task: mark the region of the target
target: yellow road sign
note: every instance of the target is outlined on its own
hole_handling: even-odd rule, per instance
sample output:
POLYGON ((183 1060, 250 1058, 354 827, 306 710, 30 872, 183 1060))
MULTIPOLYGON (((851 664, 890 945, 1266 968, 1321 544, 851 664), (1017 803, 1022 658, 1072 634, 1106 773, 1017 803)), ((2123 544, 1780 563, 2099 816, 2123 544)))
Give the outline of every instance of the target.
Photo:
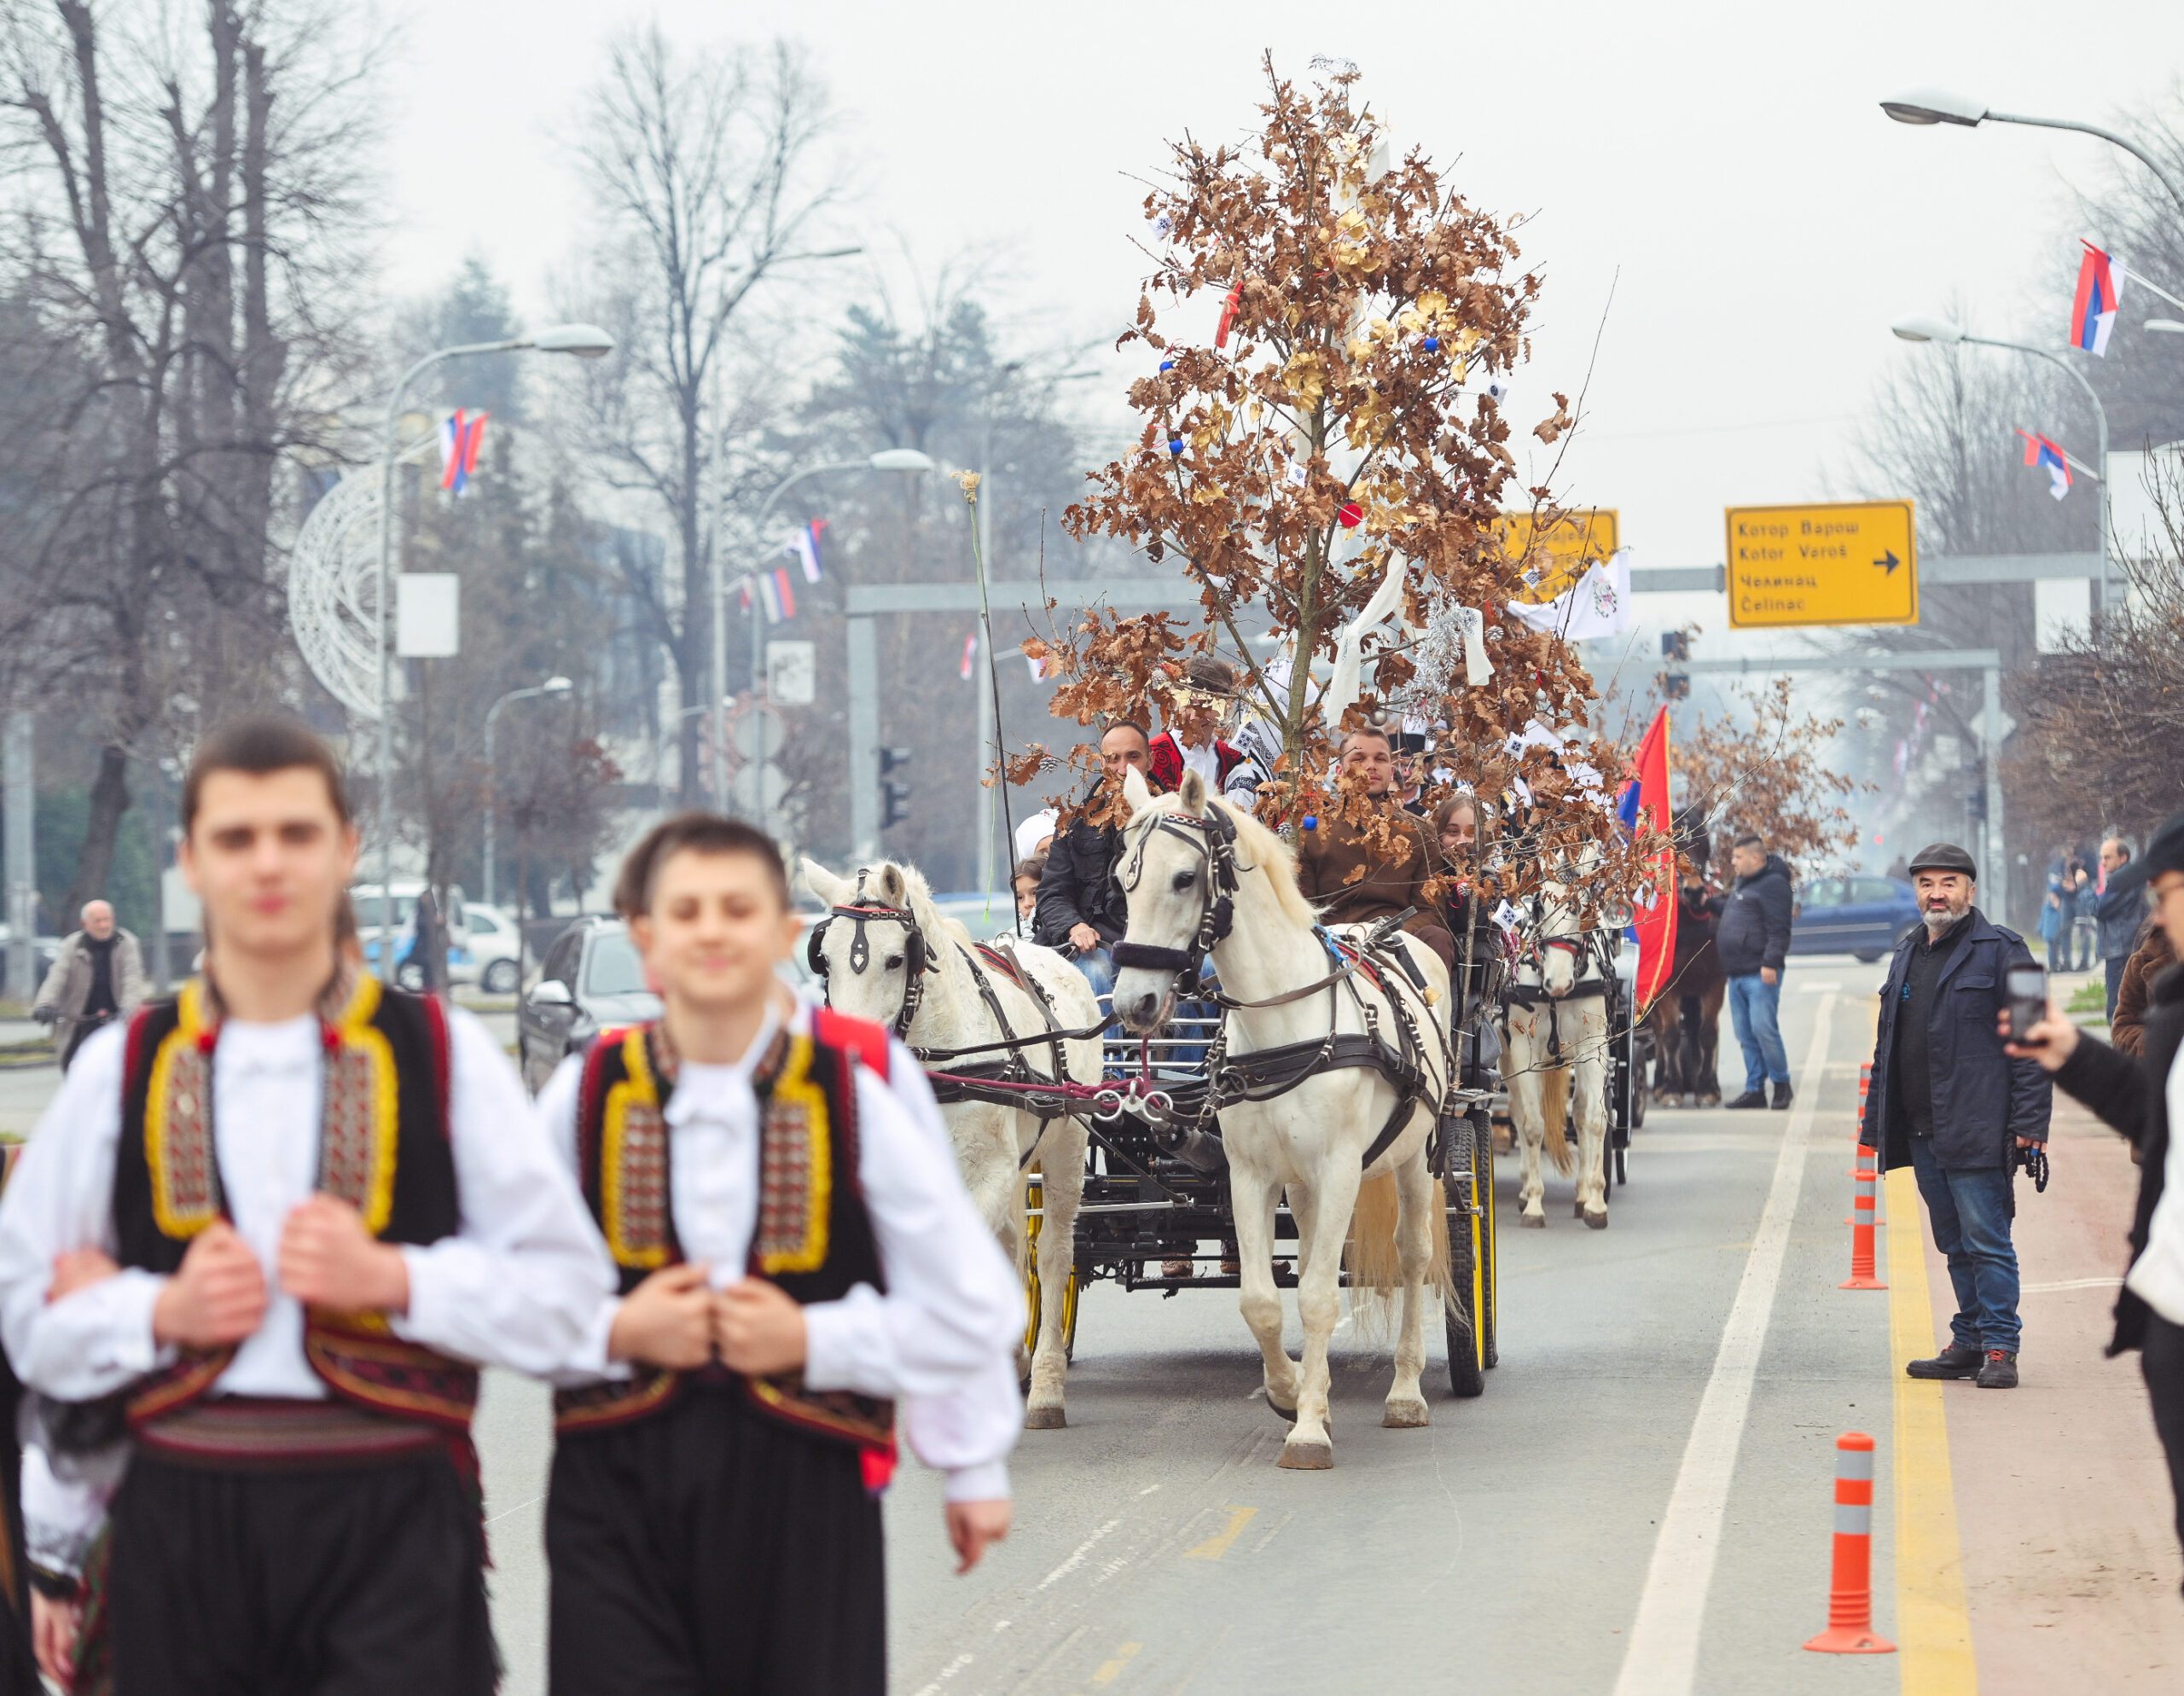
POLYGON ((1516 597, 1533 604, 1545 604, 1573 585, 1589 565, 1612 557, 1619 549, 1618 514, 1615 509, 1576 509, 1563 513, 1542 527, 1535 543, 1532 514, 1503 514, 1496 520, 1496 532, 1507 560, 1521 563, 1531 584, 1516 597))
POLYGON ((1906 501, 1727 508, 1727 589, 1732 628, 1833 625, 1917 624, 1919 608, 1913 502, 1906 501))

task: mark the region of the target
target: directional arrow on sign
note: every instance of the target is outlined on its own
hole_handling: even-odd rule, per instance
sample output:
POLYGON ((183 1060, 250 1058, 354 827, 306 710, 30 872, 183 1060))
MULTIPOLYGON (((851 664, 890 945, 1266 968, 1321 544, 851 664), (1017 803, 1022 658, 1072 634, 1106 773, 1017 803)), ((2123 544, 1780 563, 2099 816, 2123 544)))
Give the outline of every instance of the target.
POLYGON ((1885 573, 1891 575, 1898 567, 1902 562, 1892 550, 1887 550, 1883 556, 1873 560, 1876 566, 1884 568, 1885 573))

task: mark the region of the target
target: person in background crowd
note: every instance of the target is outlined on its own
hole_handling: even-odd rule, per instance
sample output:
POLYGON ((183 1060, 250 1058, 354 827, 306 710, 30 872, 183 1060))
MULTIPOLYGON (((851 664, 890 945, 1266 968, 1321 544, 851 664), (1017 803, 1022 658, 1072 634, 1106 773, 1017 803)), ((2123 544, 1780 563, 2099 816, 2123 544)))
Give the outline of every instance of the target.
POLYGON ((1726 895, 1716 935, 1716 948, 1728 980, 1728 999, 1746 1067, 1745 1091, 1725 1105, 1740 1110, 1768 1107, 1767 1085, 1773 1083, 1773 1108, 1787 1109, 1793 1095, 1786 1052, 1778 1025, 1780 988, 1792 926, 1792 871, 1782 857, 1767 852, 1760 838, 1749 834, 1738 839, 1731 851, 1734 881, 1726 895))
POLYGON ((1913 1166, 1937 1248, 1946 1257, 1957 1304, 1950 1343, 1936 1356, 1908 1362, 1908 1375, 1922 1379, 1972 1379, 1982 1388, 2016 1388, 2018 1381, 2019 1270, 2012 1238, 2015 1149, 2047 1141, 2053 1099, 2048 1080, 2030 1060, 2006 1054, 1995 1015, 2007 1006, 2008 970, 2032 965, 2030 952, 2018 933, 1989 922, 1976 908, 1976 866, 1966 850, 1935 843, 1911 860, 1923 926, 1897 945, 1885 981, 1861 1141, 1881 1152, 1884 1170, 1913 1166))
POLYGON ((1015 934, 1025 940, 1032 940, 1037 910, 1038 886, 1046 864, 1044 855, 1034 855, 1019 862, 1012 875, 1016 911, 1015 934))
POLYGON ((2123 970, 2139 941, 2145 915, 2137 882, 2111 889, 2117 874, 2130 861, 2131 849, 2122 838, 2111 837, 2102 842, 2100 852, 2100 874, 2096 881, 2095 918, 2098 951, 2105 973, 2106 1010, 2112 1022, 2123 970))
MULTIPOLYGON (((2135 1059, 2081 1031, 2056 1000, 2050 999, 2046 1018, 2005 1051, 2052 1074, 2053 1083, 2133 1142, 2140 1169, 2140 1187, 2130 1234, 2131 1263, 2116 1304, 2110 1356, 2136 1347, 2172 1481, 2177 1535, 2184 1543, 2184 1140, 2175 1134, 2184 1113, 2184 971, 2172 965, 2152 985, 2140 1054, 2135 1059)), ((2116 869, 2109 886, 2143 894, 2175 955, 2184 957, 2184 812, 2178 812, 2157 830, 2140 860, 2116 869)))
POLYGON ((424 993, 444 994, 448 987, 448 930, 434 892, 428 886, 420 893, 414 909, 411 927, 412 944, 404 961, 415 961, 421 974, 416 987, 424 993))
POLYGON ((1484 985, 1489 965, 1500 953, 1499 933, 1491 919, 1490 904, 1481 898, 1473 883, 1478 868, 1478 804, 1474 793, 1461 793, 1441 802, 1432 813, 1436 868, 1444 881, 1441 905, 1444 925, 1454 939, 1458 970, 1463 959, 1465 927, 1471 929, 1471 999, 1475 999, 1484 985))
POLYGON ((2135 1056, 2143 1050, 2145 1019, 2153 982, 2177 959, 2168 930, 2158 921, 2151 926, 2144 938, 2125 963, 2110 1023, 2110 1042, 2121 1052, 2135 1056))
POLYGON ((1396 804, 1393 751, 1388 734, 1371 728, 1348 732, 1342 741, 1339 770, 1340 793, 1329 798, 1327 816, 1318 816, 1299 833, 1296 868, 1298 886, 1306 899, 1320 905, 1325 925, 1369 924, 1413 909, 1403 927, 1449 965, 1455 945, 1428 890, 1438 862, 1422 823, 1396 804), (1352 823, 1341 816, 1348 793, 1360 792, 1391 822, 1393 847, 1378 847, 1368 834, 1369 822, 1352 823), (1353 882, 1349 874, 1362 866, 1365 874, 1353 882))
POLYGON ((1395 793, 1397 804, 1414 816, 1424 817, 1430 810, 1424 799, 1425 777, 1432 763, 1430 740, 1421 732, 1403 731, 1394 738, 1395 774, 1395 793))
POLYGON ((146 998, 147 984, 136 937, 117 926, 113 908, 103 899, 94 899, 81 909, 81 928, 66 938, 35 999, 32 1019, 52 1025, 61 1070, 67 1071, 84 1039, 105 1024, 128 1016, 146 998))
POLYGON ((2049 971, 2068 970, 2068 938, 2071 933, 2076 897, 2069 886, 2068 857, 2065 851, 2059 849, 2049 865, 2038 926, 2049 971))
POLYGON ((2071 971, 2089 972, 2098 956, 2098 913, 2099 891, 2086 857, 2074 854, 2071 871, 2071 908, 2073 919, 2071 971))
MULTIPOLYGON (((1172 790, 1180 785, 1186 770, 1198 770, 1211 793, 1228 799, 1229 786, 1240 770, 1251 778, 1243 752, 1219 735, 1234 705, 1239 675, 1235 667, 1212 653, 1193 654, 1182 666, 1176 705, 1166 729, 1151 740, 1149 775, 1156 790, 1172 790)), ((1248 809, 1255 797, 1255 778, 1240 803, 1248 809)))
POLYGON ((1037 903, 1037 939, 1045 945, 1071 950, 1073 962, 1097 995, 1111 994, 1115 973, 1108 950, 1127 932, 1128 918, 1125 897, 1113 874, 1122 846, 1123 786, 1130 770, 1143 771, 1157 791, 1160 787, 1149 770, 1151 740, 1142 727, 1130 721, 1110 725, 1100 741, 1103 778, 1087 801, 1089 810, 1101 811, 1107 822, 1097 823, 1082 816, 1054 838, 1039 884, 1037 903))
POLYGON ((1014 846, 1019 863, 1036 857, 1043 861, 1054 838, 1058 816, 1052 809, 1043 809, 1015 824, 1014 846))

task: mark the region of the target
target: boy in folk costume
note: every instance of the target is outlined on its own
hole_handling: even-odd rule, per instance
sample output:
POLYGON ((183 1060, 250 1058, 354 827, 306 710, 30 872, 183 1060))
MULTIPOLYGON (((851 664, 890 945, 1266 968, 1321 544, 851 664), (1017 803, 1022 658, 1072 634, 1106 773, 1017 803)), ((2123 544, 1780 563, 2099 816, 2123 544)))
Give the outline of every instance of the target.
POLYGON ((665 1008, 656 1024, 604 1034, 557 1072, 538 1100, 538 1112, 571 1158, 622 1287, 602 1304, 556 1403, 558 1438, 545 1525, 552 1585, 549 1676, 555 1696, 708 1690, 751 1696, 880 1696, 886 1687, 884 1561, 879 1494, 893 1465, 897 1400, 919 1456, 948 1472, 948 1527, 966 1571, 1008 1527, 1005 1457, 1021 1423, 1013 1353, 1024 1320, 1018 1282, 965 1194, 921 1074, 886 1031, 801 1002, 776 976, 799 932, 778 850, 758 830, 698 813, 661 824, 629 857, 615 897, 665 1008))
MULTIPOLYGON (((0 1203, 0 1330, 24 1381, 60 1403, 106 1404, 133 1449, 111 1507, 107 1603, 115 1687, 123 1695, 490 1696, 495 1680, 471 1421, 481 1362, 546 1374, 574 1348, 608 1287, 578 1194, 534 1124, 511 1065, 476 1020, 364 979, 340 941, 357 844, 339 771, 324 745, 299 724, 271 718, 229 725, 201 745, 183 785, 179 866, 205 905, 206 976, 86 1042, 0 1203)), ((40 1597, 42 1648, 70 1635, 69 1604, 40 1597)))

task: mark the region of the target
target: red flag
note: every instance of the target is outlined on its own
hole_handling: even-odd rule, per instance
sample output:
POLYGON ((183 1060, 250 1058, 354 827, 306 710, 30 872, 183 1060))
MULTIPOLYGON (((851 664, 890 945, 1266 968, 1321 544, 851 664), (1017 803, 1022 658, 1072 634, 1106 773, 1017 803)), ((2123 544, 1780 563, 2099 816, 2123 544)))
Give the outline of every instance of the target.
POLYGON ((1650 859, 1655 874, 1649 891, 1641 891, 1634 921, 1640 951, 1635 989, 1639 1015, 1642 1016, 1668 981, 1675 955, 1677 912, 1675 849, 1667 839, 1671 830, 1668 712, 1663 706, 1648 729, 1633 763, 1631 781, 1635 791, 1635 816, 1664 838, 1662 848, 1650 859))

